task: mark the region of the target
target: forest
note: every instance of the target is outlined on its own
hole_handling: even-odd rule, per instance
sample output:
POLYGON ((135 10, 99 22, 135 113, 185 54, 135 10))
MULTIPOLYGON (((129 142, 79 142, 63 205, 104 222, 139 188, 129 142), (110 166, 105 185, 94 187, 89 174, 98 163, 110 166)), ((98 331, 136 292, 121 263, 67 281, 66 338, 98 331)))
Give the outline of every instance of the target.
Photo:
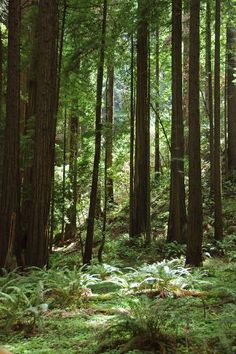
POLYGON ((0 354, 60 353, 77 354, 158 354, 236 354, 236 0, 0 0, 0 354))

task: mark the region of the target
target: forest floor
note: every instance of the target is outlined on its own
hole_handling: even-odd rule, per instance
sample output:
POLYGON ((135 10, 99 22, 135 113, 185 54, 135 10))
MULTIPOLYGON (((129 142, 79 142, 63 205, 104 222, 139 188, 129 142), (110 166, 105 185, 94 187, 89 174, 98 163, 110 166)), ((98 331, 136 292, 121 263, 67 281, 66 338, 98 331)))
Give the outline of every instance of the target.
MULTIPOLYGON (((153 203, 152 224, 157 236, 150 246, 145 247, 141 241, 131 245, 127 233, 127 210, 118 210, 111 215, 113 222, 109 223, 107 240, 104 252, 104 264, 99 264, 96 260, 96 246, 94 261, 92 265, 86 269, 81 268, 81 255, 78 245, 71 245, 54 251, 51 257, 49 270, 32 268, 28 273, 20 274, 14 271, 0 278, 0 346, 6 347, 14 354, 54 354, 59 353, 97 354, 101 353, 114 354, 168 353, 186 354, 236 354, 236 234, 235 195, 226 192, 223 205, 226 235, 222 242, 213 241, 212 215, 209 204, 205 203, 205 226, 203 251, 204 257, 203 267, 196 269, 187 269, 184 264, 185 246, 174 243, 166 245, 163 225, 167 225, 168 211, 167 193, 163 193, 163 198, 153 203), (159 214, 155 215, 157 209, 159 214)), ((99 227, 97 227, 94 243, 99 245, 99 227)))
POLYGON ((131 267, 95 264, 85 271, 76 266, 80 258, 76 253, 70 254, 57 253, 53 258, 53 267, 48 271, 35 269, 29 274, 23 276, 13 272, 0 280, 1 289, 0 298, 0 344, 16 354, 27 353, 79 353, 83 354, 108 353, 112 354, 125 353, 220 353, 231 354, 236 352, 236 263, 225 258, 208 258, 201 269, 195 270, 185 269, 183 258, 148 264, 141 264, 131 267))

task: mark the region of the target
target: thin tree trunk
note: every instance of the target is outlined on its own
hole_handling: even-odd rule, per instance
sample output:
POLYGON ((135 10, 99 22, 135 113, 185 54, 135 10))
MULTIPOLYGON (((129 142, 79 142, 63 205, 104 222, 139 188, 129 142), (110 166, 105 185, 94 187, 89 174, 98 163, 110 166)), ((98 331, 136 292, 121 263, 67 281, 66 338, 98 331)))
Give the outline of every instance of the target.
POLYGON ((62 191, 62 210, 61 229, 62 241, 66 240, 65 239, 65 212, 66 192, 66 158, 67 138, 67 111, 65 107, 64 117, 64 121, 63 138, 63 172, 62 191))
POLYGON ((172 128, 171 151, 171 177, 170 200, 170 206, 167 241, 170 242, 176 241, 179 243, 186 243, 186 218, 185 197, 184 174, 184 132, 183 121, 182 98, 182 20, 182 0, 176 0, 172 2, 172 128))
POLYGON ((183 3, 183 37, 183 117, 185 124, 186 129, 185 142, 184 147, 185 145, 185 153, 188 154, 188 150, 189 138, 188 129, 189 107, 189 43, 190 17, 190 1, 188 0, 184 0, 183 3))
POLYGON ((107 142, 106 146, 107 162, 107 195, 108 203, 110 204, 114 203, 114 198, 113 179, 111 173, 111 171, 113 163, 113 122, 114 100, 114 65, 111 65, 108 69, 108 105, 106 132, 107 130, 107 142))
MULTIPOLYGON (((58 65, 57 84, 56 105, 56 121, 59 107, 60 94, 61 82, 61 75, 62 63, 63 55, 64 41, 66 24, 67 8, 67 0, 63 0, 63 8, 61 26, 59 42, 57 44, 59 47, 58 65)), ((53 163, 53 168, 52 189, 51 201, 50 216, 50 234, 49 238, 50 238, 49 242, 50 246, 50 251, 52 251, 53 240, 55 224, 55 215, 54 217, 55 209, 55 189, 54 191, 55 183, 55 170, 54 161, 53 163)), ((55 136, 56 134, 56 124, 55 126, 55 136)))
POLYGON ((215 69, 214 92, 214 178, 214 202, 215 224, 215 239, 220 240, 223 238, 223 233, 222 210, 222 195, 221 188, 222 190, 221 181, 221 134, 220 111, 220 99, 221 101, 220 92, 220 40, 221 18, 221 0, 216 0, 215 21, 215 69))
POLYGON ((236 179, 236 89, 235 78, 234 73, 235 75, 236 61, 236 30, 228 25, 227 28, 227 51, 228 55, 227 66, 228 70, 227 71, 227 99, 228 133, 228 165, 229 175, 232 179, 236 179))
POLYGON ((32 205, 31 216, 29 222, 29 236, 27 240, 26 255, 26 264, 29 266, 37 266, 42 267, 46 265, 48 261, 48 227, 50 203, 51 189, 53 174, 55 137, 56 115, 57 93, 57 58, 58 14, 58 6, 57 1, 45 0, 39 2, 39 28, 38 55, 39 60, 37 67, 37 83, 36 106, 35 148, 34 155, 32 183, 32 205))
POLYGON ((80 129, 79 118, 73 113, 70 122, 70 152, 69 165, 70 189, 73 192, 68 195, 72 201, 71 205, 67 213, 68 215, 68 223, 66 226, 66 231, 65 240, 72 239, 76 236, 77 228, 77 213, 78 191, 78 185, 77 181, 78 177, 78 172, 77 163, 79 151, 78 141, 80 138, 80 129))
POLYGON ((129 200, 129 232, 130 238, 132 235, 132 224, 133 220, 134 204, 134 149, 135 127, 135 112, 134 105, 135 107, 134 100, 134 38, 132 33, 131 38, 131 49, 130 76, 131 74, 130 81, 130 173, 129 200))
POLYGON ((9 0, 8 25, 8 57, 7 80, 6 124, 5 129, 4 149, 2 187, 0 207, 0 268, 8 267, 14 252, 18 253, 19 232, 20 224, 19 216, 20 210, 20 189, 19 166, 19 151, 20 95, 20 0, 9 0))
POLYGON ((212 44, 211 35, 211 4, 210 0, 207 0, 206 17, 206 105, 207 113, 209 120, 209 129, 210 137, 209 141, 210 161, 210 194, 213 198, 214 192, 214 128, 213 105, 213 99, 212 76, 212 70, 211 47, 211 42, 212 44))
POLYGON ((132 237, 144 235, 146 243, 150 242, 151 235, 150 228, 150 138, 149 115, 149 110, 148 103, 149 99, 148 94, 148 12, 149 14, 148 4, 143 0, 138 0, 138 9, 139 19, 137 35, 137 95, 136 118, 136 131, 135 164, 134 189, 134 210, 132 224, 132 237))
POLYGON ((200 266, 202 262, 202 245, 203 229, 202 225, 203 221, 202 204, 201 166, 200 145, 200 123, 199 100, 199 78, 200 40, 199 36, 200 14, 200 0, 191 0, 190 5, 190 47, 189 70, 189 195, 188 218, 187 247, 186 264, 194 266, 200 266))
POLYGON ((100 55, 97 76, 97 87, 96 110, 96 122, 95 145, 95 152, 93 169, 92 184, 90 198, 89 214, 88 216, 87 231, 83 263, 86 264, 90 264, 92 257, 92 253, 94 233, 94 226, 96 207, 98 186, 99 168, 100 163, 101 147, 101 134, 102 136, 101 128, 102 130, 101 123, 102 95, 104 64, 105 51, 106 39, 107 15, 107 0, 104 0, 103 5, 103 10, 102 31, 101 42, 100 55))
POLYGON ((160 77, 160 43, 159 24, 156 29, 156 66, 155 70, 156 82, 156 98, 157 96, 156 102, 155 123, 155 173, 157 178, 159 177, 160 171, 160 130, 159 126, 160 116, 160 102, 159 104, 160 98, 160 80, 159 75, 160 77))
POLYGON ((3 107, 4 102, 3 99, 3 48, 2 35, 1 26, 0 29, 0 200, 1 198, 2 184, 2 180, 3 160, 3 137, 2 139, 4 125, 3 112, 4 112, 3 107))

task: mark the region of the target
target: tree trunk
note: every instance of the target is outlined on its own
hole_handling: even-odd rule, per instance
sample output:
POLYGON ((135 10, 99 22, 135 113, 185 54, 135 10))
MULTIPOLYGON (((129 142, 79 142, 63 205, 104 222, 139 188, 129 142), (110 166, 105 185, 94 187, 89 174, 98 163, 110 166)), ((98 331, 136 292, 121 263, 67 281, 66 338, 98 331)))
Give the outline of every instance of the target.
POLYGON ((156 66, 155 70, 156 82, 156 102, 155 123, 155 174, 157 178, 159 177, 160 173, 160 132, 159 126, 160 114, 160 78, 159 79, 160 73, 160 41, 159 26, 158 24, 156 31, 156 66))
MULTIPOLYGON (((32 204, 32 175, 33 171, 32 168, 34 149, 35 125, 36 101, 37 84, 36 80, 37 70, 37 64, 38 56, 37 58, 38 35, 37 21, 38 13, 38 5, 32 18, 32 28, 30 37, 33 43, 31 55, 27 87, 28 85, 28 102, 26 108, 25 125, 25 129, 24 134, 28 141, 27 150, 22 154, 23 166, 22 196, 21 199, 21 227, 20 246, 19 252, 23 255, 23 251, 26 247, 26 242, 29 232, 29 222, 32 204)), ((24 260, 22 257, 22 262, 24 265, 24 260)))
POLYGON ((2 180, 3 160, 3 131, 4 127, 3 110, 3 66, 3 51, 2 32, 0 27, 0 200, 1 198, 2 184, 2 180))
POLYGON ((130 178, 129 183, 130 181, 129 192, 129 236, 132 237, 132 225, 133 221, 134 205, 134 149, 135 127, 135 115, 134 82, 134 38, 132 33, 131 38, 131 56, 130 69, 131 73, 130 82, 130 178))
POLYGON ((36 115, 35 138, 35 145, 33 166, 32 187, 32 205, 31 214, 29 222, 29 236, 27 240, 26 253, 26 264, 29 266, 37 266, 42 267, 46 265, 48 261, 48 224, 50 204, 51 187, 53 174, 55 136, 56 114, 56 98, 57 58, 58 14, 58 6, 57 1, 45 0, 41 0, 39 3, 38 29, 39 27, 38 53, 37 74, 36 115))
POLYGON ((97 76, 97 87, 96 110, 96 122, 95 145, 95 152, 93 168, 92 184, 90 198, 89 214, 88 216, 87 231, 83 263, 86 264, 90 264, 92 258, 92 254, 94 231, 94 224, 95 218, 97 197, 98 185, 99 170, 101 150, 101 120, 102 98, 103 79, 104 67, 104 62, 105 50, 106 38, 107 16, 107 0, 104 0, 103 5, 103 12, 102 31, 101 42, 100 55, 97 76))
POLYGON ((138 11, 139 17, 137 37, 137 95, 136 118, 136 135, 135 158, 134 194, 134 209, 132 225, 132 236, 139 236, 144 235, 146 242, 150 242, 150 160, 150 140, 148 94, 148 17, 149 11, 147 3, 143 0, 138 0, 138 11))
POLYGON ((203 220, 202 206, 201 173, 200 139, 200 123, 199 100, 199 73, 200 45, 199 30, 200 0, 191 0, 190 5, 190 46, 189 69, 189 195, 188 218, 187 247, 186 264, 194 266, 200 266, 202 262, 202 242, 203 230, 202 226, 203 220))
POLYGON ((182 0, 176 0, 172 2, 172 127, 171 150, 171 177, 170 200, 170 206, 167 241, 170 242, 176 241, 179 243, 186 243, 186 220, 185 197, 184 174, 184 132, 183 121, 182 98, 182 19, 182 0))
POLYGON ((107 140, 106 144, 107 164, 107 171, 106 169, 107 177, 107 182, 106 180, 107 188, 107 203, 112 205, 113 202, 114 204, 114 199, 113 180, 111 171, 113 163, 113 121, 114 99, 114 65, 111 65, 108 69, 108 94, 107 111, 108 109, 107 116, 107 121, 106 132, 107 140))
POLYGON ((5 129, 4 152, 3 165, 2 190, 0 205, 0 238, 1 242, 0 253, 0 268, 8 267, 14 252, 17 254, 19 229, 20 190, 19 167, 19 145, 20 101, 20 0, 9 0, 8 27, 8 58, 7 81, 6 123, 5 129))
POLYGON ((213 196, 214 194, 214 132, 213 101, 212 77, 212 70, 211 47, 211 42, 212 44, 211 37, 211 4, 210 0, 207 0, 206 17, 206 105, 207 113, 209 120, 209 140, 210 162, 210 195, 213 196))
POLYGON ((229 175, 232 179, 236 179, 236 89, 235 78, 234 73, 235 75, 236 61, 236 31, 233 27, 227 26, 227 69, 227 99, 228 133, 228 167, 229 175))
POLYGON ((215 21, 215 69, 214 92, 214 203, 215 225, 215 239, 220 240, 223 238, 222 208, 221 183, 221 134, 220 111, 220 99, 221 101, 220 92, 220 38, 221 16, 221 0, 216 0, 215 21))
POLYGON ((79 150, 78 145, 78 140, 80 139, 80 135, 79 118, 75 116, 75 113, 73 113, 70 122, 70 149, 69 166, 70 190, 72 190, 72 193, 70 193, 70 200, 72 200, 71 206, 67 212, 68 216, 68 224, 66 225, 65 236, 65 240, 72 239, 76 236, 77 228, 77 211, 78 193, 78 189, 77 180, 78 174, 77 163, 79 150))
MULTIPOLYGON (((63 0, 63 7, 60 32, 59 38, 60 37, 59 41, 57 43, 59 49, 58 58, 58 69, 57 78, 56 99, 56 122, 58 113, 60 96, 61 80, 62 59, 63 59, 64 38, 66 25, 67 7, 67 0, 63 0)), ((50 246, 50 251, 52 251, 55 222, 55 215, 54 217, 55 209, 55 192, 54 188, 55 178, 55 171, 54 160, 53 162, 53 170, 51 199, 50 218, 50 237, 49 235, 50 241, 49 240, 50 246)), ((55 124, 55 137, 56 135, 56 125, 58 124, 55 124)))
POLYGON ((66 197, 66 166, 67 160, 66 156, 67 144, 67 109, 65 108, 64 114, 64 118, 63 137, 63 170, 62 189, 62 212, 61 227, 62 243, 65 239, 65 215, 66 207, 65 209, 66 197))
POLYGON ((188 129, 189 105, 189 43, 190 45, 189 40, 190 18, 190 1, 188 0, 184 0, 183 5, 183 12, 184 16, 183 17, 183 117, 185 124, 186 129, 185 142, 184 147, 185 145, 185 153, 188 154, 188 143, 189 138, 188 129))

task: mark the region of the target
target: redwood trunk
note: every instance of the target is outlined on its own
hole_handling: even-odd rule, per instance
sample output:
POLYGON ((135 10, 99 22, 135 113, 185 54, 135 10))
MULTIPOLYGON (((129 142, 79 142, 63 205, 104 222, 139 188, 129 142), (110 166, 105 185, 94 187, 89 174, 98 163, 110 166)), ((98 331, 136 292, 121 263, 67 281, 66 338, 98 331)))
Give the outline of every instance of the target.
POLYGON ((6 121, 4 146, 3 169, 2 186, 2 190, 0 208, 0 268, 8 267, 10 259, 14 252, 15 244, 17 249, 19 230, 20 188, 19 171, 19 151, 20 95, 20 0, 9 0, 8 25, 8 58, 7 81, 6 121))
POLYGON ((167 239, 169 242, 176 241, 183 244, 186 240, 186 220, 185 197, 184 174, 184 131, 183 122, 182 99, 182 20, 181 22, 182 14, 182 0, 177 0, 172 2, 172 128, 171 151, 171 179, 170 202, 170 208, 168 228, 168 235, 167 239))
POLYGON ((111 171, 113 163, 113 123, 114 101, 114 67, 113 65, 108 68, 108 84, 107 111, 108 109, 107 116, 107 128, 106 126, 107 132, 106 152, 107 156, 107 171, 106 169, 107 177, 106 183, 107 185, 107 203, 110 204, 114 203, 114 193, 113 184, 112 171, 111 171))
POLYGON ((228 122, 228 167, 229 175, 232 179, 236 179, 236 87, 235 78, 234 73, 235 75, 236 61, 236 30, 228 25, 227 30, 227 45, 228 56, 227 85, 227 106, 228 112, 227 110, 228 122))
POLYGON ((212 70, 211 47, 211 42, 212 44, 211 35, 211 5, 210 0, 207 0, 206 19, 206 105, 207 113, 209 120, 209 137, 210 163, 210 195, 213 196, 214 192, 214 128, 213 107, 213 100, 212 77, 212 70))
POLYGON ((135 165, 134 188, 134 205, 132 225, 132 236, 144 236, 146 242, 150 242, 150 140, 149 117, 149 111, 148 102, 149 102, 148 87, 148 12, 149 14, 147 2, 143 0, 138 0, 138 9, 139 19, 137 37, 137 94, 136 117, 136 128, 135 165))
POLYGON ((94 233, 94 224, 96 211, 96 207, 98 187, 99 167, 100 163, 101 147, 101 120, 102 98, 103 79, 104 67, 104 62, 105 50, 106 38, 107 16, 107 0, 104 0, 103 5, 103 10, 102 33, 102 37, 99 62, 97 76, 97 87, 96 110, 96 122, 95 126, 96 130, 95 137, 95 152, 93 168, 92 184, 90 198, 89 214, 88 216, 87 231, 83 263, 88 265, 91 261, 92 257, 92 253, 94 233))
POLYGON ((216 0, 215 21, 215 69, 214 92, 214 203, 215 225, 215 239, 220 240, 223 238, 222 208, 221 175, 221 133, 220 110, 220 99, 221 101, 220 92, 220 31, 221 23, 220 25, 221 17, 221 0, 216 0))
POLYGON ((39 1, 39 27, 38 54, 37 75, 36 113, 35 142, 32 183, 32 208, 29 223, 29 236, 27 240, 26 253, 26 264, 29 266, 37 266, 42 267, 46 265, 48 261, 48 226, 50 202, 51 188, 53 173, 55 136, 56 114, 56 91, 57 59, 58 13, 57 1, 45 0, 39 1))
POLYGON ((189 195, 188 218, 187 248, 186 263, 193 266, 200 266, 202 262, 202 243, 203 231, 202 224, 203 220, 202 207, 202 196, 201 173, 200 139, 200 123, 199 100, 199 75, 200 43, 199 33, 200 17, 200 0, 191 0, 190 5, 190 47, 189 70, 189 195))

